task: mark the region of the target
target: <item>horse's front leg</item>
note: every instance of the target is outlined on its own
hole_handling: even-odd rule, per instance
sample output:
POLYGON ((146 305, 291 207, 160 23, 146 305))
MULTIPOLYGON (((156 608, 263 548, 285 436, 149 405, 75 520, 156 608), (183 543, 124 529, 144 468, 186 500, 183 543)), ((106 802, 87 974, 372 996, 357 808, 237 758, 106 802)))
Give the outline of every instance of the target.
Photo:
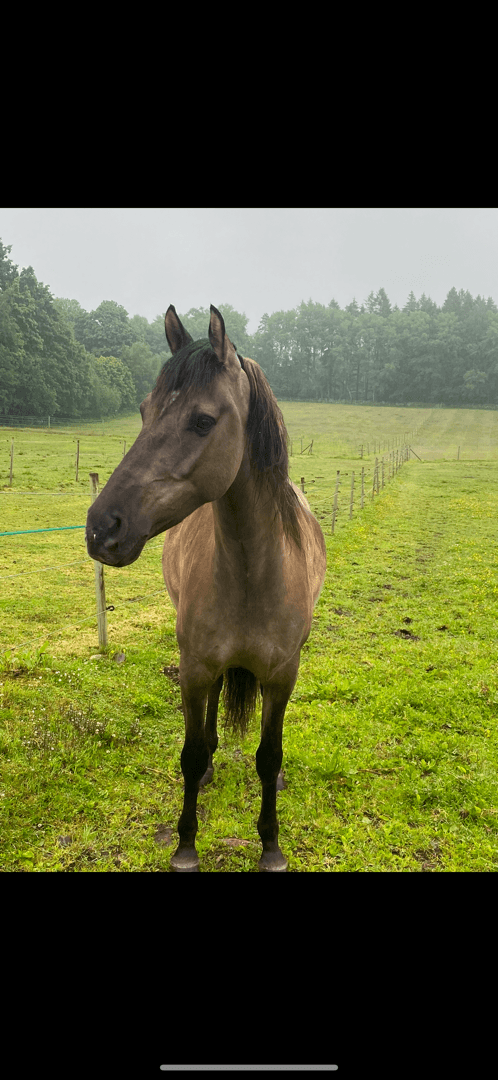
POLYGON ((208 687, 193 686, 182 680, 180 671, 182 696, 185 719, 185 741, 181 756, 181 765, 185 783, 183 808, 178 825, 180 843, 170 862, 171 869, 176 872, 197 872, 199 868, 199 860, 195 845, 195 838, 198 826, 196 811, 199 784, 207 769, 210 755, 204 725, 204 720, 208 687))
POLYGON ((262 842, 263 850, 259 865, 259 872, 286 872, 287 862, 278 844, 278 834, 279 830, 276 809, 276 793, 284 787, 281 771, 282 755, 282 733, 285 710, 295 681, 297 672, 290 670, 287 679, 282 681, 279 686, 263 685, 263 703, 261 741, 256 754, 256 767, 262 786, 262 798, 261 811, 258 821, 258 831, 262 842))

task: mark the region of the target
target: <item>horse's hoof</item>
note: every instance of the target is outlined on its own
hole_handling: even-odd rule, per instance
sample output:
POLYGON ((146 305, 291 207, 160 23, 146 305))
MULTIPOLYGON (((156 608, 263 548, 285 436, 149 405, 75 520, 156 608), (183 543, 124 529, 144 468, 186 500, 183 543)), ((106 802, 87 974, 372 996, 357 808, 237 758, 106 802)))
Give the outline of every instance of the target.
POLYGON ((259 872, 287 872, 288 866, 287 862, 282 853, 278 852, 279 853, 264 853, 261 858, 258 864, 258 868, 259 872))
POLYGON ((201 779, 199 783, 199 787, 201 788, 212 782, 214 773, 214 768, 209 766, 205 773, 201 779))
POLYGON ((173 872, 199 872, 199 859, 196 851, 187 851, 181 852, 179 849, 173 856, 170 862, 170 870, 173 872))

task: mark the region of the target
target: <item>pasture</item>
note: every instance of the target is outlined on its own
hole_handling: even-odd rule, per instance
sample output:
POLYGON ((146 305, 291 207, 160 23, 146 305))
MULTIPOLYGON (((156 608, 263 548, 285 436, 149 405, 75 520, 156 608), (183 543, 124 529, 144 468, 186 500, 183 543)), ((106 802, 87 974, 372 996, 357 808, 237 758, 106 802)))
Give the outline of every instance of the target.
MULTIPOLYGON (((284 722, 284 790, 277 795, 280 834, 291 872, 494 872, 498 866, 497 718, 498 680, 496 543, 498 532, 498 411, 361 407, 282 402, 282 408, 293 446, 290 473, 297 484, 304 475, 307 496, 324 529, 328 552, 327 577, 284 722), (404 437, 424 461, 412 457, 372 500, 373 461, 403 443, 404 437), (333 537, 329 528, 337 470, 340 474, 339 512, 333 537), (359 509, 358 480, 365 467, 365 506, 359 509), (348 512, 352 470, 356 493, 352 519, 348 512)), ((110 645, 105 653, 98 652, 93 565, 86 555, 83 529, 0 537, 0 866, 10 872, 167 872, 183 795, 180 756, 184 733, 176 671, 178 660, 174 614, 161 575, 162 536, 150 542, 137 562, 123 569, 104 568, 110 645)), ((105 482, 140 429, 139 416, 69 430, 0 430, 0 532, 84 525, 89 501, 89 471, 105 482), (14 437, 13 485, 9 487, 9 452, 14 437), (80 438, 79 477, 75 479, 76 438, 80 438)), ((214 783, 200 793, 198 847, 204 872, 256 872, 260 787, 253 760, 259 739, 255 723, 242 743, 221 728, 214 783)))

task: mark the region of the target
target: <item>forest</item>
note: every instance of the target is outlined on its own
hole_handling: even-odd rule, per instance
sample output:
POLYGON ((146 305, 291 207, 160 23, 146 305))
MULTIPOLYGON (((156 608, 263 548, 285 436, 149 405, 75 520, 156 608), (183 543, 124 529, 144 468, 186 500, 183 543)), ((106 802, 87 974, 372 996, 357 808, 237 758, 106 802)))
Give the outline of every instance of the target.
MULTIPOLYGON (((498 407, 498 309, 492 298, 472 297, 468 291, 451 288, 441 308, 424 294, 417 300, 412 291, 402 309, 391 304, 383 287, 360 304, 354 299, 343 310, 333 298, 327 306, 310 300, 291 310, 263 314, 255 335, 247 334, 248 318, 230 305, 217 304, 217 298, 209 298, 222 312, 228 334, 239 352, 256 360, 265 372, 275 394, 279 400, 476 407, 498 407)), ((38 281, 32 266, 21 270, 9 259, 11 248, 0 241, 0 418, 22 416, 72 419, 108 417, 133 412, 153 386, 162 365, 170 356, 164 332, 164 315, 159 314, 151 323, 140 315, 131 316, 114 300, 104 300, 94 311, 86 312, 76 299, 54 297, 47 286, 38 281)), ((210 309, 200 307, 178 315, 194 339, 206 338, 210 309)), ((165 297, 165 309, 175 298, 165 297)))

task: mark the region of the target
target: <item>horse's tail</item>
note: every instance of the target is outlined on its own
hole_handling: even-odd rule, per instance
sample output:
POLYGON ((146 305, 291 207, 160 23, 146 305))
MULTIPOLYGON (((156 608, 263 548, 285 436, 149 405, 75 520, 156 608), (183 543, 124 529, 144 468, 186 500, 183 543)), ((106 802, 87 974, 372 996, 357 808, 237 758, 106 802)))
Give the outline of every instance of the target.
POLYGON ((248 725, 255 711, 259 688, 259 681, 253 673, 243 667, 231 667, 225 672, 223 686, 223 696, 225 711, 225 724, 243 737, 247 730, 248 725))

